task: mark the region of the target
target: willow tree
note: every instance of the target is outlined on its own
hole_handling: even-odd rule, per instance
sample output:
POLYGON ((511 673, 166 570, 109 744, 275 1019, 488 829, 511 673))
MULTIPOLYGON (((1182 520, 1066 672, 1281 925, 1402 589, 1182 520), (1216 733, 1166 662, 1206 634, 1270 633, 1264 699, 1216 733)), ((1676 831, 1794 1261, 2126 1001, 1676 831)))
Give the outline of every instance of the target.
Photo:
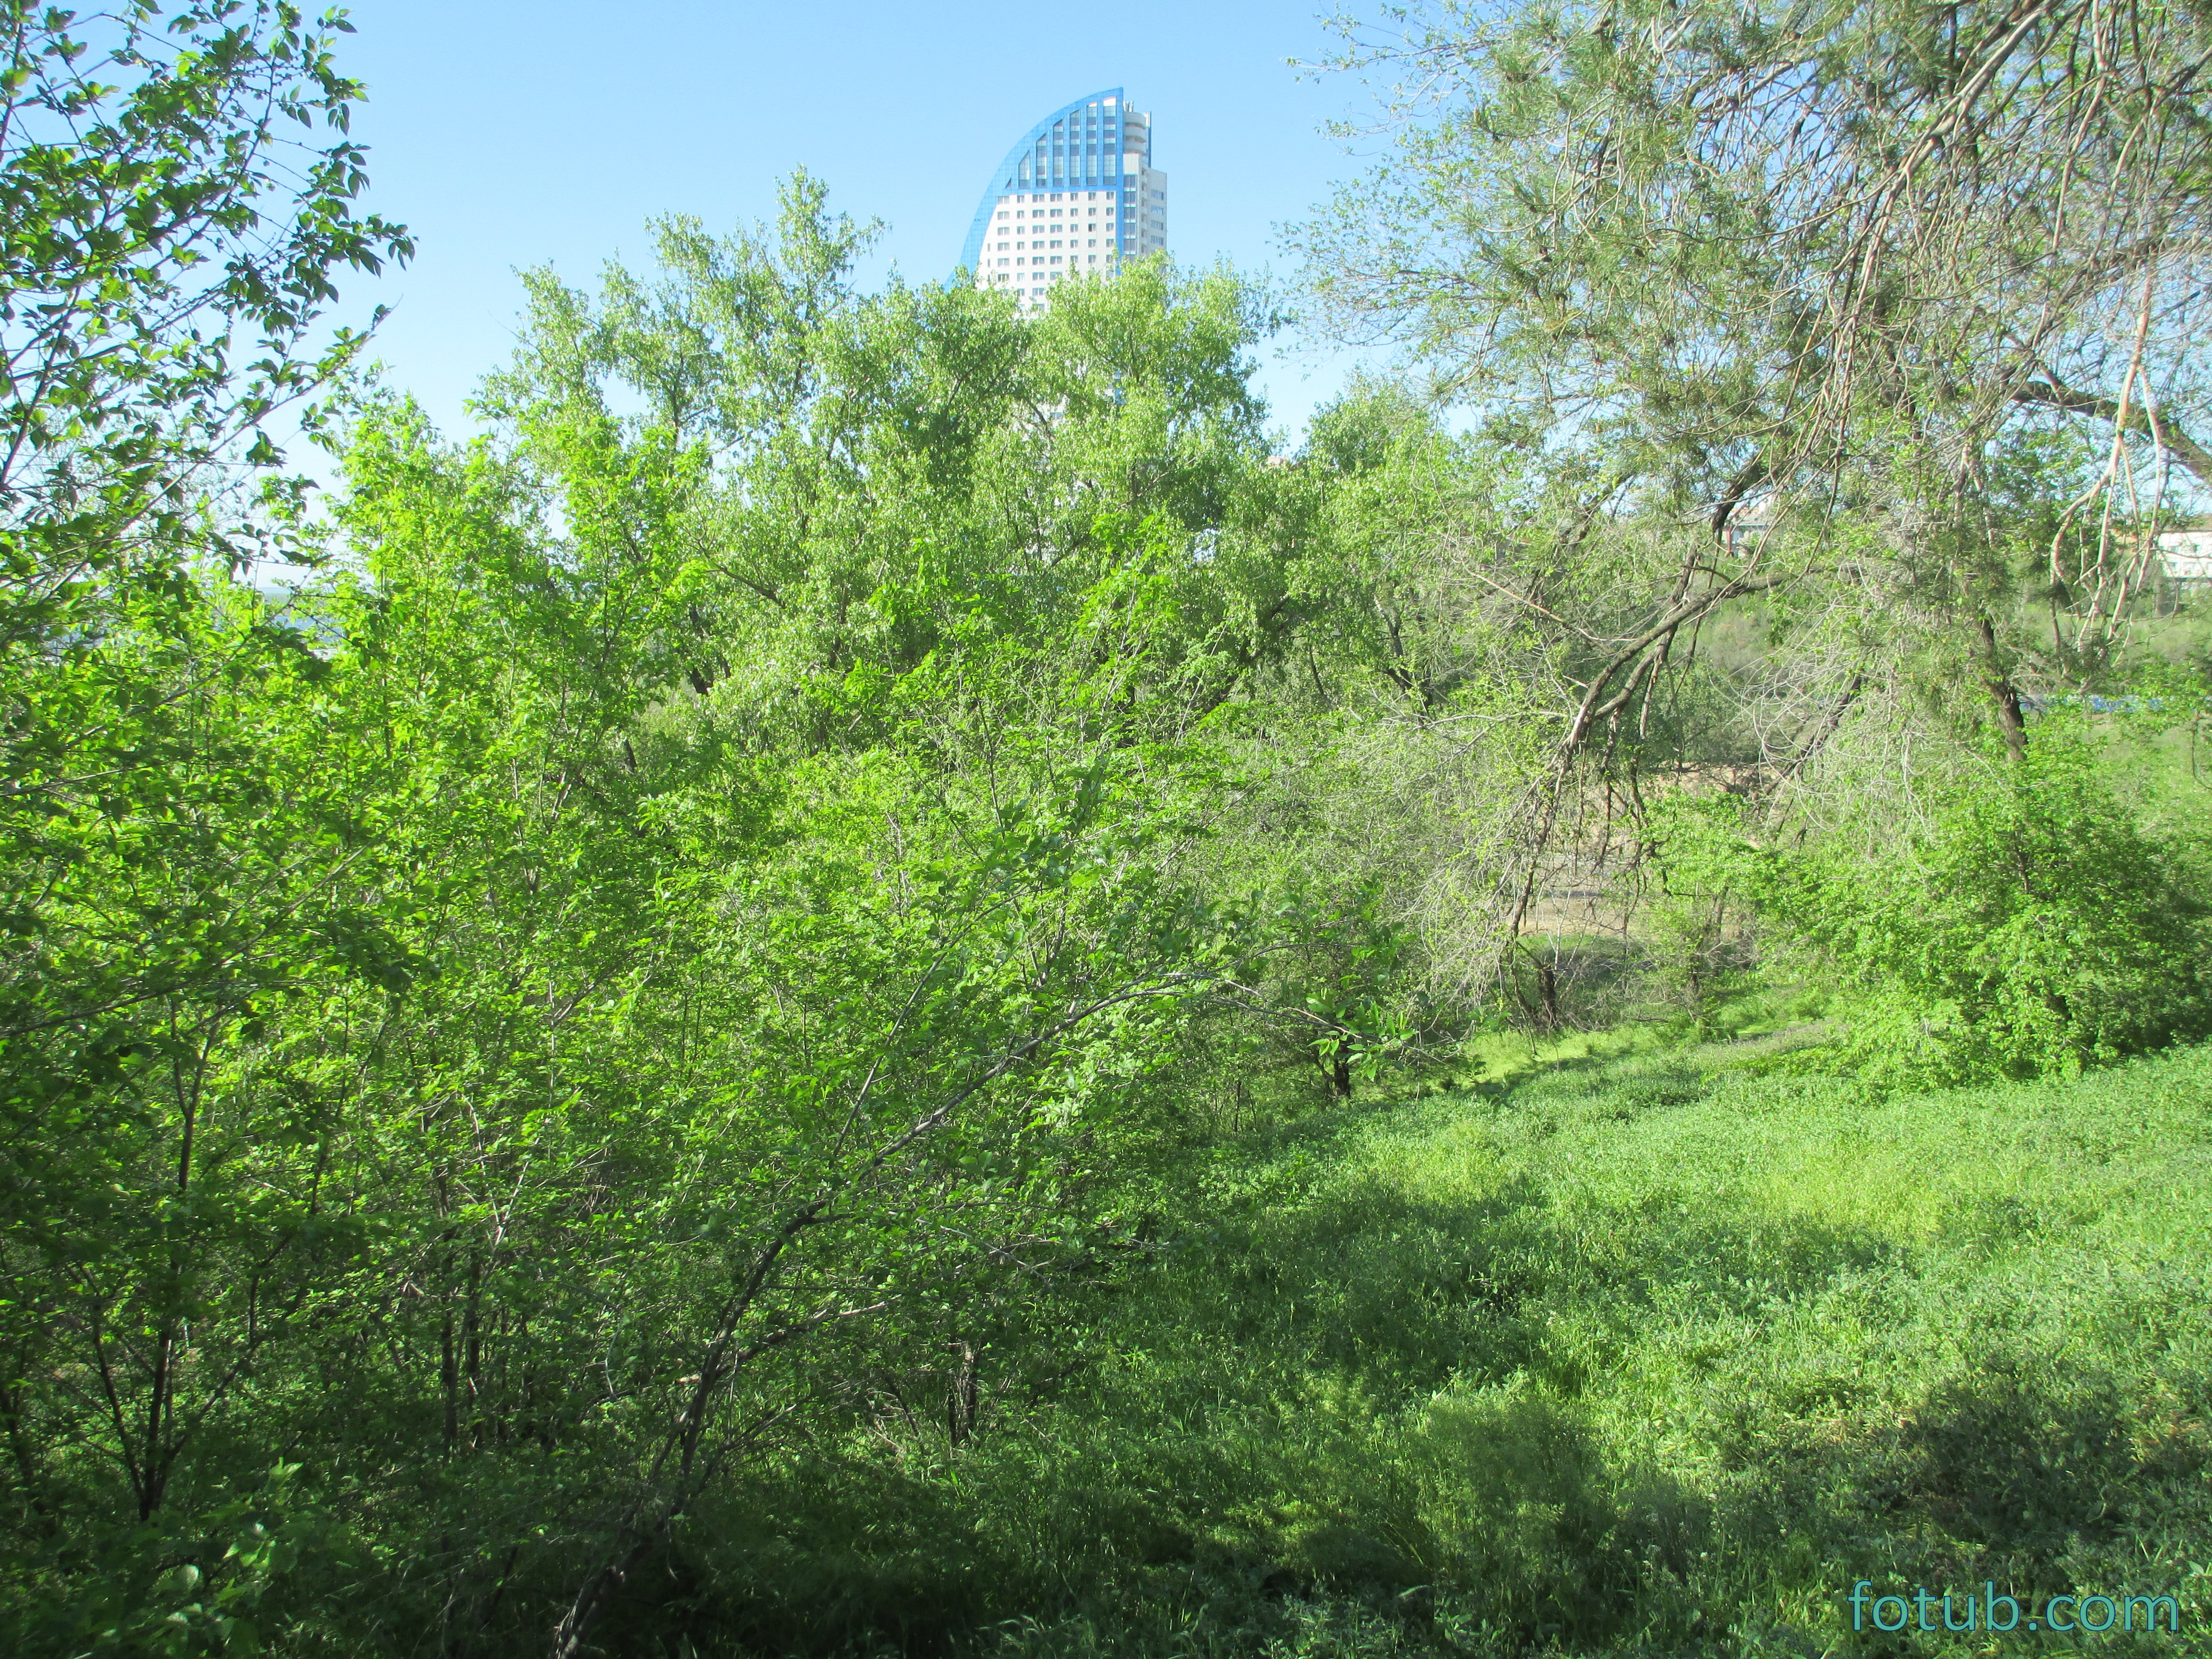
POLYGON ((1379 87, 1382 158, 1297 233, 1324 317, 1346 337, 1398 346, 1438 397, 1474 409, 1492 434, 1541 461, 1555 494, 1519 531, 1461 538, 1491 608, 1550 641, 1565 672, 1553 711, 1554 766, 1522 805, 1522 860, 1504 905, 1516 927, 1545 882, 1545 860, 1594 771, 1635 795, 1635 767, 1685 757, 1638 747, 1723 612, 1759 610, 1766 641, 1732 665, 1745 757, 1767 786, 1797 781, 1843 724, 1887 696, 1893 734, 1933 708, 2024 754, 2034 696, 2111 688, 2154 578, 2152 533, 2212 485, 2203 383, 2190 348, 2203 327, 2212 140, 2203 78, 2212 27, 2200 9, 2138 0, 2011 0, 1934 7, 1876 0, 1479 4, 1427 0, 1336 22, 1344 45, 1330 64, 1379 87))
MULTIPOLYGON (((1302 234, 1326 306, 1347 332, 1402 340, 1444 390, 1550 441, 1607 455, 1606 481, 1644 479, 1701 508, 1741 556, 1684 565, 1681 596, 1655 611, 1649 653, 1663 650, 1681 603, 1735 590, 1773 563, 1766 538, 1725 537, 1746 501, 1887 515, 1894 532, 1927 542, 1987 509, 1993 453, 2035 419, 2079 427, 2103 453, 2052 529, 2045 574, 2094 636, 2109 631, 2142 578, 2125 538, 2075 529, 2153 515, 2169 461, 2212 482, 2188 348, 2203 319, 2212 149, 2203 81, 2212 26, 2187 6, 2131 3, 1717 5, 1662 2, 1486 9, 1450 1, 1387 11, 1388 34, 1340 19, 1348 46, 1338 66, 1395 78, 1384 108, 1395 148, 1302 234)), ((1991 574, 1961 556, 1954 575, 1967 594, 1991 574)))

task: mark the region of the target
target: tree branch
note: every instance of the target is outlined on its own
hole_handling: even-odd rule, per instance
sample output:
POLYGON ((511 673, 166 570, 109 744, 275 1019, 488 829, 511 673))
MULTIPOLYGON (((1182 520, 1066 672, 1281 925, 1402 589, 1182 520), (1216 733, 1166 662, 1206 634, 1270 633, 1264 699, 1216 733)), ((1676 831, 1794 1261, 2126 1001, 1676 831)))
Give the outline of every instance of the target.
MULTIPOLYGON (((2115 400, 2047 381, 2032 380, 2021 385, 2011 393, 2014 403, 2051 407, 2111 422, 2123 423, 2123 410, 2115 400)), ((2175 456, 2199 481, 2212 486, 2212 454, 2166 420, 2154 420, 2147 408, 2136 404, 2125 410, 2124 428, 2145 434, 2175 456)))

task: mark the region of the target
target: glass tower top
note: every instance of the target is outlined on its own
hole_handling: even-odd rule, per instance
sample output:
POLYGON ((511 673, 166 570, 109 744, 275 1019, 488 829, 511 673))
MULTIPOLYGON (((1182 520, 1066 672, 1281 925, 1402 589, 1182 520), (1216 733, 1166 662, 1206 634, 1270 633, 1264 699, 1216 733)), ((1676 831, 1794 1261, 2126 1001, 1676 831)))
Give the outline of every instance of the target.
POLYGON ((977 286, 1012 291, 1025 304, 1042 302, 1050 284, 1070 274, 1112 275, 1123 259, 1164 250, 1165 176, 1152 168, 1152 118, 1128 106, 1123 89, 1114 87, 1069 102, 1041 119, 1011 148, 988 182, 962 251, 961 265, 977 286))

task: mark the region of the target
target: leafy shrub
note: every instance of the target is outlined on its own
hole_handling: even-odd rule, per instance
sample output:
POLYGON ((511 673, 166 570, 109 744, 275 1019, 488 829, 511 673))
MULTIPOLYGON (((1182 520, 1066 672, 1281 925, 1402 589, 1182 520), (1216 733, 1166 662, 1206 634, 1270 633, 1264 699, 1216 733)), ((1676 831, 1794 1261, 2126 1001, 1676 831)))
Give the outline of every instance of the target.
POLYGON ((1881 1083, 1949 1083, 1997 1077, 2062 1075, 2212 1031, 2203 876, 2179 842, 2144 830, 2100 778, 2093 750, 2076 734, 2045 732, 2025 756, 1940 798, 1929 827, 1877 860, 1762 847, 1746 837, 1729 803, 1676 801, 1662 814, 1666 862, 1702 886, 1727 884, 1784 940, 1810 952, 1841 981, 1848 1057, 1860 1075, 1881 1083))
POLYGON ((296 1595, 302 1570, 329 1564, 359 1565, 362 1553, 356 1539, 325 1509, 300 1503, 294 1484, 301 1466, 279 1462, 249 1492, 230 1498, 200 1515, 119 1527, 90 1537, 49 1539, 51 1556, 23 1552, 6 1563, 15 1592, 0 1622, 9 1651, 188 1659, 189 1655, 255 1653, 265 1638, 264 1624, 283 1625, 286 1594, 296 1595))

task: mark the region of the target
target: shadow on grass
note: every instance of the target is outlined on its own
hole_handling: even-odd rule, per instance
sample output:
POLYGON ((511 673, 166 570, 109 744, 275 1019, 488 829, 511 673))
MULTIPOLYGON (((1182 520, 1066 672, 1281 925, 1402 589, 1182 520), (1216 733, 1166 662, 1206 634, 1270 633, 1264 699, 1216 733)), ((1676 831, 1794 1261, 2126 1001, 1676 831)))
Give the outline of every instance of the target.
MULTIPOLYGON (((1086 1376, 1049 1405, 1024 1389, 1019 1334, 1009 1332, 990 1418, 964 1448, 899 1456, 848 1441, 759 1478, 745 1497, 700 1521, 640 1596, 636 1630, 683 1628, 699 1653, 1352 1654, 1719 1650, 1782 1653, 1937 1651, 1844 1630, 1850 1584, 1978 1586, 2027 1598, 2139 1579, 2151 1529, 2204 1559, 2212 1529, 2203 1497, 2212 1461, 2200 1422, 2147 1441, 2140 1388, 2087 1352, 2068 1364, 1996 1351, 1856 1391, 1729 1362, 1700 1332, 1753 1331, 1842 1279, 1911 1273, 1891 1240, 1810 1220, 1574 1204, 1525 1175, 1465 1200, 1419 1198, 1381 1180, 1346 1182, 1285 1204, 1224 1205, 1188 1228, 1182 1249, 1114 1291, 1030 1316, 1083 1327, 1086 1376), (1642 1439, 1675 1449, 1620 1462, 1622 1376, 1666 1343, 1683 1366, 1713 1365, 1711 1390, 1669 1396, 1684 1418, 1642 1439)), ((1661 1106, 1682 1080, 1655 1072, 1645 1084, 1661 1106)), ((1926 1286, 1899 1293, 1900 1320, 1926 1286)))

